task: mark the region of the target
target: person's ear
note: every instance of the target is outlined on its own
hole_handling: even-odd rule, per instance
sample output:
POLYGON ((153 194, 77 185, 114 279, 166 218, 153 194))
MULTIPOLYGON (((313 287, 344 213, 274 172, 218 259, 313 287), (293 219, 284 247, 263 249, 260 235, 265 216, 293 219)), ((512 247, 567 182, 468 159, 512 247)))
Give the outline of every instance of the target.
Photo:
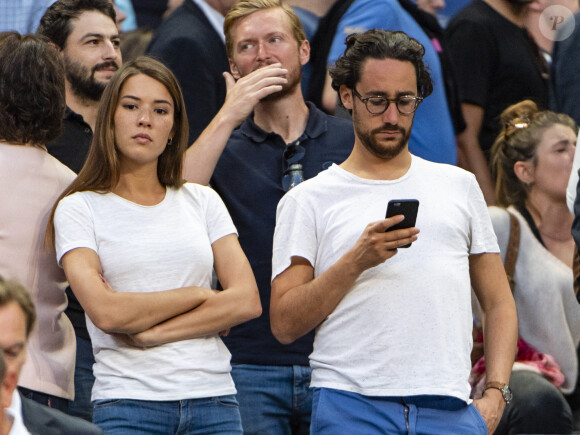
POLYGON ((514 165, 513 169, 516 176, 523 184, 527 185, 531 185, 535 181, 534 170, 535 168, 533 162, 529 161, 517 161, 514 165))
POLYGON ((231 58, 230 60, 229 58, 229 63, 232 76, 237 80, 241 78, 241 75, 238 68, 231 58))
POLYGON ((310 61, 310 56, 311 48, 308 40, 304 40, 300 45, 299 49, 300 63, 303 66, 308 63, 309 59, 310 61))
POLYGON ((346 110, 352 110, 353 108, 354 102, 353 104, 352 90, 345 85, 341 85, 339 89, 339 95, 342 103, 346 110))

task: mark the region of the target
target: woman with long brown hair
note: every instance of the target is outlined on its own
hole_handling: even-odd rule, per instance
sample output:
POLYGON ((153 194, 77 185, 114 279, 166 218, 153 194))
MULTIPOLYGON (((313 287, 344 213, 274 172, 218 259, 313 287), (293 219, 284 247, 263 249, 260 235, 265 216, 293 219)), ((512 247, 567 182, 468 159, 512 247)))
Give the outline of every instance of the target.
POLYGON ((497 207, 490 207, 490 213, 504 261, 515 226, 520 228, 519 242, 516 246, 517 258, 514 269, 512 289, 518 312, 519 350, 510 381, 514 397, 513 404, 506 409, 496 433, 572 433, 572 413, 563 395, 574 390, 578 375, 577 347, 580 340, 580 307, 574 293, 572 268, 574 255, 574 242, 571 235, 572 215, 566 206, 566 187, 571 170, 578 128, 569 116, 548 111, 539 111, 535 103, 527 100, 506 108, 501 116, 503 129, 493 145, 491 155, 491 168, 496 187, 497 207), (552 360, 559 366, 551 365, 552 360))
POLYGON ((86 312, 96 361, 94 369, 96 381, 91 395, 95 405, 93 421, 109 433, 200 433, 211 428, 210 433, 240 434, 241 430, 234 385, 230 375, 229 353, 219 337, 219 332, 260 315, 261 309, 255 281, 248 262, 239 245, 234 227, 221 199, 208 187, 183 182, 180 169, 189 133, 182 95, 175 77, 164 65, 150 58, 142 57, 124 65, 110 82, 101 99, 94 139, 86 162, 77 179, 63 194, 54 212, 54 237, 58 259, 64 268, 71 287, 86 312), (224 290, 219 292, 210 289, 213 268, 224 290))

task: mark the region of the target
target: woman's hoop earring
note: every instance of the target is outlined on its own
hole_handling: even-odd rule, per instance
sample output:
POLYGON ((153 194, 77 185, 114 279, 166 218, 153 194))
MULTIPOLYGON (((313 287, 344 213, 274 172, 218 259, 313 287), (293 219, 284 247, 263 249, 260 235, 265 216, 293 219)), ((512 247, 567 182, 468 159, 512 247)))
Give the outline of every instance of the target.
POLYGON ((167 142, 167 146, 171 146, 172 144, 172 138, 169 138, 167 142))

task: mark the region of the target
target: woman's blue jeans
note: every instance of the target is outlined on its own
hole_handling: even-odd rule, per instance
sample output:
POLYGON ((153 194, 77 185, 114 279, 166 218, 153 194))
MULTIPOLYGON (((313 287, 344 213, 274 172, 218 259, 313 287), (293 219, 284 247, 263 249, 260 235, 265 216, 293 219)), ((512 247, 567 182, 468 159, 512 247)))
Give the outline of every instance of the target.
POLYGON ((98 400, 94 402, 93 421, 98 426, 108 435, 135 435, 139 434, 160 435, 174 434, 179 435, 208 435, 212 434, 235 435, 243 435, 238 405, 235 395, 227 395, 207 398, 172 401, 148 401, 125 399, 98 400))

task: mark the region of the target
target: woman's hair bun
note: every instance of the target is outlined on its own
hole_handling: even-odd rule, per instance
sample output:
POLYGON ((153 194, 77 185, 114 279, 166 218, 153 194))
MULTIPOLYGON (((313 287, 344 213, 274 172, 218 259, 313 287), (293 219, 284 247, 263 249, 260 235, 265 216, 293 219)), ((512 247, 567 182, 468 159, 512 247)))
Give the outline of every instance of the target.
POLYGON ((528 127, 535 114, 539 111, 536 103, 530 100, 525 100, 510 106, 503 111, 501 115, 500 120, 502 127, 502 132, 505 136, 509 136, 514 132, 519 129, 528 127))

